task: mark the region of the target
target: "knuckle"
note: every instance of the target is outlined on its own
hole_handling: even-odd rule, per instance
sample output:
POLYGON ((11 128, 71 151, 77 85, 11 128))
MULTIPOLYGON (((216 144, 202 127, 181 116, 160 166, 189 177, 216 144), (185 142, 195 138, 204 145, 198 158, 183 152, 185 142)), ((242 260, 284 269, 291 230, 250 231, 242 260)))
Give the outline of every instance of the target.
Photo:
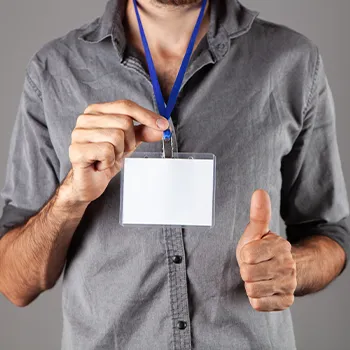
POLYGON ((127 130, 132 129, 134 125, 133 126, 133 122, 131 118, 129 117, 124 117, 123 119, 124 129, 127 130))
POLYGON ((253 275, 252 273, 252 269, 249 265, 245 264, 243 264, 240 269, 241 276, 244 281, 248 281, 252 279, 253 275))
POLYGON ((280 286, 279 290, 277 291, 281 294, 288 295, 295 292, 296 286, 296 280, 294 279, 289 279, 287 280, 282 280, 280 286))
POLYGON ((102 147, 102 151, 103 155, 107 158, 105 159, 111 159, 113 155, 114 158, 114 148, 112 144, 108 143, 104 143, 102 147))
POLYGON ((76 126, 80 125, 81 123, 81 121, 83 117, 82 118, 83 115, 82 114, 78 116, 76 120, 76 126))
POLYGON ((131 118, 127 116, 117 116, 118 120, 118 122, 120 125, 120 130, 126 130, 130 129, 133 125, 131 118))
POLYGON ((296 279, 292 279, 291 283, 290 284, 290 292, 291 290, 294 294, 295 289, 296 291, 297 285, 297 281, 296 279))
POLYGON ((286 306, 289 307, 292 305, 293 305, 294 301, 295 298, 293 294, 289 294, 291 295, 287 295, 286 300, 286 306))
POLYGON ((284 269, 284 273, 288 274, 293 275, 296 273, 296 263, 292 257, 293 256, 287 256, 286 258, 285 256, 283 263, 284 269))
POLYGON ((71 144, 69 147, 69 154, 71 154, 75 153, 76 147, 74 144, 71 144))
POLYGON ((79 129, 75 128, 72 132, 71 137, 72 143, 78 139, 79 131, 79 129))
POLYGON ((76 163, 80 161, 81 159, 81 152, 79 151, 79 147, 76 145, 73 144, 69 146, 69 156, 70 160, 72 163, 76 163))
POLYGON ((137 144, 135 140, 134 141, 134 142, 130 144, 128 143, 125 147, 124 152, 127 153, 134 151, 137 147, 137 144))
POLYGON ((120 106, 126 109, 128 109, 132 107, 133 105, 132 101, 125 99, 121 99, 123 100, 119 100, 118 103, 120 106))
POLYGON ((291 271, 294 277, 295 274, 296 275, 297 268, 296 263, 294 259, 293 258, 290 264, 291 264, 291 271))
POLYGON ((288 295, 284 295, 280 300, 278 310, 281 311, 285 310, 289 308, 293 305, 294 301, 294 295, 292 294, 286 294, 288 295))
POLYGON ((250 264, 251 264, 255 263, 256 259, 255 254, 251 253, 253 252, 248 252, 246 256, 246 260, 245 261, 250 264))
POLYGON ((256 285, 255 283, 245 283, 246 294, 250 297, 252 298, 256 298, 260 296, 259 290, 256 285))
POLYGON ((281 246, 283 250, 290 252, 292 248, 292 247, 291 243, 287 240, 281 237, 282 241, 281 242, 281 246))
POLYGON ((117 132, 117 142, 123 144, 124 144, 125 135, 123 130, 118 129, 117 132))
POLYGON ((122 131, 118 129, 115 129, 110 131, 110 135, 109 136, 112 144, 116 145, 121 141, 122 135, 122 131))
POLYGON ((77 117, 76 124, 77 125, 81 125, 83 123, 87 116, 85 114, 81 114, 77 117))
POLYGON ((250 299, 251 306, 257 311, 263 311, 263 304, 261 300, 257 298, 254 298, 250 299))
POLYGON ((244 262, 250 264, 254 263, 255 259, 255 255, 251 248, 246 246, 244 247, 243 247, 241 252, 241 256, 244 262))
POLYGON ((245 286, 246 294, 250 297, 254 297, 253 294, 254 294, 253 291, 254 287, 253 289, 252 283, 248 283, 246 282, 244 286, 245 286))
POLYGON ((69 147, 69 151, 68 149, 69 153, 69 156, 71 159, 74 153, 74 145, 71 144, 69 147))

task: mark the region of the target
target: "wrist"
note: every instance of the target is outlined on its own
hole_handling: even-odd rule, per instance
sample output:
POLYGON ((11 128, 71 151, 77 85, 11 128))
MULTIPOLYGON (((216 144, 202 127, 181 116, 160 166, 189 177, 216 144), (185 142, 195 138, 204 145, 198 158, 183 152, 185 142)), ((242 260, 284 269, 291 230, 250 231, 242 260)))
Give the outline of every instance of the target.
POLYGON ((70 171, 65 179, 59 187, 56 192, 55 198, 55 203, 56 207, 65 212, 73 213, 77 213, 78 216, 82 215, 85 211, 88 206, 91 202, 89 201, 82 201, 75 193, 74 188, 72 185, 72 171, 70 171))
POLYGON ((55 206, 62 211, 71 213, 76 212, 77 214, 82 213, 84 213, 90 202, 84 202, 77 199, 74 195, 74 193, 72 189, 65 185, 61 185, 58 189, 56 193, 56 195, 55 206))
POLYGON ((305 280, 303 280, 303 276, 308 272, 304 270, 309 268, 311 262, 310 259, 312 259, 314 254, 310 252, 310 246, 307 250, 305 247, 305 242, 299 242, 292 245, 292 256, 296 264, 297 276, 297 286, 294 293, 295 296, 302 296, 309 293, 309 286, 305 285, 305 280))

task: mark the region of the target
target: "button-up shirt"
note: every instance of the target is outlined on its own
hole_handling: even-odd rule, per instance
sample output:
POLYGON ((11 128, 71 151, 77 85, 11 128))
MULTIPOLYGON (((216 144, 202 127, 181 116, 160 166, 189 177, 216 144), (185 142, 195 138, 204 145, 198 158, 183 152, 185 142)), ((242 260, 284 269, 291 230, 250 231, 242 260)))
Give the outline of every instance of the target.
MULTIPOLYGON (((322 59, 316 46, 305 37, 285 27, 261 20, 256 12, 247 9, 235 0, 211 0, 209 30, 192 55, 173 114, 178 152, 215 153, 217 162, 215 224, 214 228, 123 227, 119 224, 120 174, 113 178, 103 195, 90 204, 75 233, 68 253, 63 282, 63 326, 62 349, 86 350, 109 349, 170 349, 174 350, 253 349, 296 349, 290 310, 269 313, 257 312, 251 307, 243 286, 235 254, 237 243, 249 220, 250 197, 255 189, 262 188, 269 193, 272 203, 271 231, 280 233, 280 215, 286 225, 287 238, 293 243, 312 235, 325 235, 339 243, 349 255, 350 235, 345 221, 350 212, 337 144, 334 106, 322 59)), ((127 43, 123 27, 125 0, 109 0, 104 14, 92 22, 44 45, 29 61, 11 143, 5 185, 2 191, 5 204, 0 226, 2 234, 36 214, 63 180, 71 167, 68 150, 77 118, 89 104, 126 99, 157 112, 157 107, 147 67, 137 51, 127 43)), ((140 145, 139 151, 161 152, 161 142, 140 145)))

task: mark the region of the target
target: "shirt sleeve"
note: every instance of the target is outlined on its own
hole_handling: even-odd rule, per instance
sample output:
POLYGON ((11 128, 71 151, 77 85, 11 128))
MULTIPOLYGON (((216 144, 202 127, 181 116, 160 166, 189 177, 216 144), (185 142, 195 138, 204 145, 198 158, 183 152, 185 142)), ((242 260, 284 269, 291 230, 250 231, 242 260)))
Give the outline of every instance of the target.
POLYGON ((334 240, 346 251, 347 261, 350 257, 350 235, 348 225, 346 221, 349 215, 349 205, 346 187, 337 143, 334 102, 332 94, 324 69, 322 58, 317 51, 317 61, 315 65, 313 81, 307 104, 304 110, 302 129, 293 145, 291 152, 283 158, 281 167, 282 177, 281 204, 281 215, 286 225, 287 239, 292 243, 313 235, 324 235, 334 240))
POLYGON ((51 142, 45 118, 41 91, 38 86, 40 86, 40 76, 38 72, 38 65, 30 61, 27 67, 25 78, 12 134, 6 172, 5 184, 0 194, 4 202, 4 206, 2 215, 0 219, 0 238, 9 230, 24 223, 31 217, 36 214, 52 195, 58 185, 58 175, 59 163, 51 142))

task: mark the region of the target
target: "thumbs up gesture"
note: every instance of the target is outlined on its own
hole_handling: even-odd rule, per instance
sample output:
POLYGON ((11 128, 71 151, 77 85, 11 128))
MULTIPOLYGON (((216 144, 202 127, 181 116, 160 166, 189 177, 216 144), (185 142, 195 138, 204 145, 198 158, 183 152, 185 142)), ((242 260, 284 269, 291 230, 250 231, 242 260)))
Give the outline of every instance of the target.
POLYGON ((258 311, 278 311, 283 310, 291 306, 294 301, 294 292, 297 286, 296 273, 296 265, 291 252, 291 244, 286 240, 269 230, 269 225, 271 217, 271 204, 269 194, 262 190, 258 190, 253 193, 251 200, 250 215, 250 221, 245 230, 239 242, 236 250, 236 254, 241 276, 245 284, 245 289, 252 307, 258 311))

